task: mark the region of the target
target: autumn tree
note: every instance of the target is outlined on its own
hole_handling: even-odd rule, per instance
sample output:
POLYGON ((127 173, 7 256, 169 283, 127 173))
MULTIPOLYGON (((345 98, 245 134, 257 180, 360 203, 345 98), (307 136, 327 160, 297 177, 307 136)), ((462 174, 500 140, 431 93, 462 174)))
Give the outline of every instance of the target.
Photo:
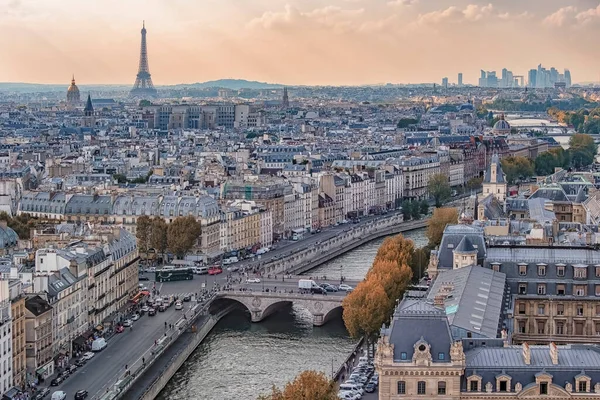
POLYGON ((439 207, 450 198, 451 194, 451 189, 448 176, 441 174, 434 174, 430 179, 428 183, 428 191, 430 195, 434 198, 436 207, 439 207))
POLYGON ((387 237, 379 248, 377 252, 371 269, 375 269, 377 264, 382 261, 394 261, 398 267, 408 264, 414 249, 414 243, 409 239, 404 238, 403 235, 399 234, 392 237, 387 237))
POLYGON ((306 370, 301 373, 292 381, 287 383, 282 391, 274 386, 270 394, 259 396, 258 400, 337 400, 337 391, 334 382, 327 377, 324 373, 311 370, 306 370))
POLYGON ((368 343, 373 343, 380 329, 389 316, 388 313, 390 301, 380 280, 374 276, 358 284, 354 290, 345 297, 342 304, 343 308, 343 319, 346 327, 351 337, 356 338, 365 337, 368 343))
POLYGON ((170 252, 174 253, 181 260, 189 250, 193 247, 201 233, 201 224, 192 216, 187 216, 185 217, 177 217, 174 221, 169 224, 167 232, 167 246, 170 252))
POLYGON ((157 216, 151 219, 151 223, 149 237, 149 246, 154 249, 158 253, 163 255, 167 249, 167 231, 168 227, 167 224, 163 218, 157 216))
POLYGON ((25 213, 12 217, 3 210, 0 214, 0 221, 6 221, 8 227, 12 229, 16 232, 19 239, 30 239, 31 235, 31 230, 36 228, 36 227, 43 222, 39 218, 31 216, 30 214, 25 213))
POLYGON ((455 208, 447 208, 438 208, 434 210, 432 218, 428 222, 427 236, 429 240, 429 246, 433 248, 437 247, 440 243, 442 239, 444 228, 449 224, 456 224, 458 221, 458 210, 455 208))
POLYGON ((136 235, 139 252, 146 253, 146 260, 147 258, 147 254, 150 247, 150 237, 151 233, 152 219, 148 216, 140 216, 136 222, 136 235))

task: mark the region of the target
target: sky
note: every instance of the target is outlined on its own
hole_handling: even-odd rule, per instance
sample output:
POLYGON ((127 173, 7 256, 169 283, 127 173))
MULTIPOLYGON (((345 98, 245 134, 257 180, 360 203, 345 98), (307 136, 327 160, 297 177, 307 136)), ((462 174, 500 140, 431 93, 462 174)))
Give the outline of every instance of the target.
POLYGON ((141 24, 146 21, 150 71, 155 85, 201 82, 229 78, 254 80, 291 85, 344 85, 439 82, 446 76, 452 84, 462 71, 465 83, 477 84, 480 69, 500 71, 506 67, 516 75, 525 75, 539 64, 559 69, 570 68, 574 82, 600 81, 600 0, 199 0, 0 0, 0 82, 69 83, 73 72, 78 84, 133 84, 138 67, 141 24))

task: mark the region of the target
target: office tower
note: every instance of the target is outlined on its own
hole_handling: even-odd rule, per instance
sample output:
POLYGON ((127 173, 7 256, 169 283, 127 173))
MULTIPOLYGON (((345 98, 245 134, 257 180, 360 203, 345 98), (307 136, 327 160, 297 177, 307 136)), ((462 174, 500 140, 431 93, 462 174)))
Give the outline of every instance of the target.
POLYGON ((445 76, 442 80, 442 87, 443 85, 444 89, 447 89, 448 87, 448 78, 446 77, 445 76))
POLYGON ((495 88, 498 87, 498 79, 496 73, 496 71, 488 71, 487 74, 487 87, 495 88))
POLYGON ((130 93, 131 96, 138 97, 155 97, 158 91, 154 88, 149 70, 146 36, 145 21, 141 32, 141 41, 139 67, 134 85, 130 93))
POLYGON ((284 87, 283 91, 282 106, 284 108, 289 108, 289 99, 287 87, 284 87))
POLYGON ((565 69, 564 72, 565 83, 567 88, 571 87, 572 83, 571 78, 571 74, 569 69, 565 69))
POLYGON ((462 73, 458 73, 458 86, 461 87, 463 86, 463 75, 462 73))
POLYGON ((487 75, 485 71, 481 69, 480 74, 479 83, 479 87, 487 87, 487 75))

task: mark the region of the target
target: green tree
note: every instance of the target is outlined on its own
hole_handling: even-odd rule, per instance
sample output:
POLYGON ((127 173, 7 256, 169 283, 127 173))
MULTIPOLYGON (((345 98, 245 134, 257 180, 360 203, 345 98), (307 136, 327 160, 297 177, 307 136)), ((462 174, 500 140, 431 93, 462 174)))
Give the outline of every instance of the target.
POLYGON ((586 167, 594 162, 594 159, 597 153, 597 146, 591 136, 586 134, 575 134, 570 138, 569 145, 569 150, 572 166, 576 168, 581 168, 586 167))
POLYGON ((412 254, 411 259, 409 265, 412 271, 413 281, 418 282, 425 274, 429 262, 430 254, 430 248, 416 248, 412 254))
POLYGON ((414 220, 418 220, 420 217, 420 201, 416 200, 412 201, 410 206, 411 214, 411 218, 414 220))
POLYGON ((402 210, 403 218, 406 222, 407 221, 411 218, 412 212, 412 204, 410 201, 404 200, 406 201, 403 201, 401 206, 402 210))
POLYGON ((411 125, 417 124, 419 121, 418 119, 412 118, 402 118, 398 121, 397 126, 399 128, 406 128, 410 126, 411 125))
POLYGON ((535 160, 535 171, 537 175, 541 176, 545 176, 553 173, 555 168, 558 164, 558 160, 557 160, 556 156, 549 152, 545 152, 538 155, 535 160))
POLYGON ((150 247, 154 249, 158 254, 164 255, 167 249, 167 232, 168 226, 164 219, 157 216, 152 218, 149 241, 150 247))
POLYGON ((153 104, 148 100, 140 100, 138 105, 140 106, 138 107, 143 107, 150 106, 153 104))
POLYGON ((310 370, 307 370, 298 375, 293 381, 287 383, 283 390, 273 387, 270 394, 259 396, 258 400, 337 400, 337 391, 334 382, 327 377, 324 373, 310 370))
POLYGON ((441 174, 436 174, 431 177, 428 183, 428 191, 430 195, 434 198, 436 207, 440 207, 450 198, 451 194, 451 188, 448 181, 448 177, 446 175, 439 173, 441 174))
POLYGON ((435 208, 432 218, 428 222, 427 236, 429 240, 428 246, 432 248, 438 247, 441 242, 445 227, 449 224, 456 224, 458 221, 458 210, 455 208, 435 208))
POLYGON ((188 216, 184 217, 178 217, 169 224, 167 232, 167 248, 181 260, 189 250, 193 247, 201 233, 201 224, 192 216, 188 216))
POLYGON ((127 183, 127 179, 125 175, 121 174, 113 174, 112 178, 118 182, 120 184, 122 184, 127 183))
POLYGON ((146 260, 150 246, 150 238, 152 229, 152 219, 148 216, 141 216, 137 218, 136 227, 136 235, 138 246, 139 251, 146 254, 146 260))
POLYGON ((467 189, 472 190, 476 190, 481 188, 482 186, 483 178, 481 177, 474 177, 470 179, 469 179, 466 185, 467 189))
POLYGON ((520 156, 515 157, 511 156, 502 159, 501 163, 503 171, 509 184, 513 184, 518 179, 524 179, 530 177, 534 175, 534 166, 532 161, 528 158, 520 156))
POLYGON ((420 203, 420 213, 424 215, 427 215, 429 211, 429 204, 427 200, 423 199, 420 203))

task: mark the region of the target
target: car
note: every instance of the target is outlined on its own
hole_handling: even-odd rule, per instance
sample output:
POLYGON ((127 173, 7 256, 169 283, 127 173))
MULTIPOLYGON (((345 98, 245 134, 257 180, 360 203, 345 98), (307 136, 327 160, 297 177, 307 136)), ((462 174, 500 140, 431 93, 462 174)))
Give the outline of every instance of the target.
POLYGON ((250 278, 246 280, 246 283, 259 283, 262 281, 258 278, 250 278))
POLYGON ((182 302, 190 302, 191 300, 191 295, 187 294, 189 295, 185 295, 182 300, 184 301, 182 302))
POLYGON ((345 284, 341 284, 338 286, 338 290, 343 291, 349 292, 353 291, 354 288, 351 286, 345 284))
POLYGON ((122 333, 124 331, 124 327, 121 325, 117 325, 115 329, 115 332, 118 333, 122 333))
POLYGON ((126 320, 122 322, 124 323, 122 325, 125 327, 131 327, 133 325, 133 321, 130 319, 126 319, 126 320))
POLYGON ((231 266, 233 267, 228 267, 227 270, 229 272, 235 272, 239 270, 239 266, 231 266))
POLYGON ((70 364, 72 365, 69 365, 65 368, 70 372, 68 373, 72 374, 77 370, 77 366, 74 364, 70 364))
POLYGON ((51 400, 62 400, 66 399, 66 392, 62 391, 55 391, 52 395, 51 400))
POLYGON ((139 275, 138 280, 141 281, 149 281, 150 279, 150 278, 144 275, 139 275))
POLYGON ((46 388, 42 388, 37 394, 32 397, 32 400, 39 400, 43 399, 50 393, 50 389, 46 388))
POLYGON ((373 393, 376 389, 376 387, 374 383, 370 382, 365 386, 365 391, 368 393, 373 393))
POLYGON ((161 304, 160 306, 159 304, 158 310, 159 312, 163 312, 166 311, 167 307, 163 304, 161 304))
POLYGON ((338 288, 333 285, 327 284, 326 285, 324 288, 327 292, 338 292, 338 288))
POLYGON ((81 358, 87 361, 93 358, 95 354, 96 353, 91 352, 87 352, 83 354, 81 358))
POLYGON ((59 377, 65 380, 70 376, 70 370, 68 369, 66 369, 58 373, 57 377, 59 377))
POLYGON ((57 376, 57 377, 51 380, 50 385, 53 386, 57 386, 63 382, 64 381, 63 377, 59 376, 57 376))
POLYGON ((181 310, 183 309, 183 305, 181 301, 177 301, 175 304, 175 310, 181 310))
POLYGON ((155 316, 156 314, 156 310, 154 308, 150 308, 148 311, 148 316, 155 316))
POLYGON ((131 320, 135 321, 139 320, 140 316, 140 315, 136 313, 131 316, 131 320))
POLYGON ((84 364, 88 361, 86 359, 80 358, 75 362, 77 366, 82 367, 80 366, 86 365, 84 364))
POLYGON ((88 397, 88 392, 85 390, 78 390, 75 394, 74 399, 77 400, 82 400, 88 397))
POLYGON ((141 307, 141 311, 144 312, 148 312, 150 308, 149 306, 145 305, 141 307))

